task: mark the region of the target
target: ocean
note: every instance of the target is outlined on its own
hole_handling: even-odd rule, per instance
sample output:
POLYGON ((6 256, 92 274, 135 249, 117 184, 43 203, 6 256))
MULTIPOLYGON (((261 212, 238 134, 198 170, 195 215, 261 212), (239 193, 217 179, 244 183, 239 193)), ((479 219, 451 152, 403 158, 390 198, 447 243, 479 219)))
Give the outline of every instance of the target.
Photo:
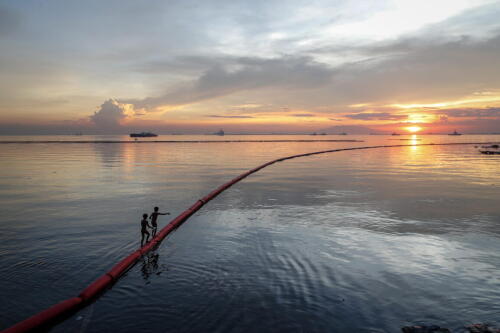
POLYGON ((171 216, 159 216, 159 228, 217 186, 265 162, 290 155, 339 148, 380 145, 409 145, 404 147, 346 151, 299 158, 276 163, 243 180, 206 205, 149 254, 145 256, 109 290, 89 306, 54 327, 50 332, 399 332, 403 325, 435 324, 461 333, 468 324, 479 322, 500 325, 500 156, 479 154, 476 145, 422 146, 418 144, 457 142, 500 142, 500 135, 412 135, 222 136, 167 135, 135 142, 125 136, 62 136, 0 137, 0 297, 0 330, 64 299, 72 297, 140 245, 140 221, 143 213, 151 213, 154 205, 171 216), (346 139, 360 142, 324 141, 346 139), (32 143, 5 143, 24 140, 32 143))

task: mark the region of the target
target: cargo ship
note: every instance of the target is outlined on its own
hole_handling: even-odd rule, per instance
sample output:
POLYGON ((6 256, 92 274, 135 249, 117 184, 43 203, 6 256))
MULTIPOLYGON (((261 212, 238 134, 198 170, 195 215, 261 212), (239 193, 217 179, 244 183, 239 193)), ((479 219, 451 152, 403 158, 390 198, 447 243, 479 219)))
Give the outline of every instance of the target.
POLYGON ((131 137, 135 138, 140 137, 156 137, 159 135, 149 132, 142 132, 140 133, 131 133, 130 136, 131 137))

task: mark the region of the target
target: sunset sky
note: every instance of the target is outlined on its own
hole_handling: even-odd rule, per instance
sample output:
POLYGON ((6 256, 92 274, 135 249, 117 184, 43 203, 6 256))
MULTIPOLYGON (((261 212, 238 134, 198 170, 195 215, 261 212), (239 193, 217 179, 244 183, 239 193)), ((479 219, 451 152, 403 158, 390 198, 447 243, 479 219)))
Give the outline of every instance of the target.
POLYGON ((375 132, 394 132, 447 133, 454 130, 466 133, 500 133, 500 2, 483 0, 448 0, 290 1, 261 0, 167 1, 96 0, 76 1, 59 0, 17 1, 0 0, 0 134, 21 134, 122 133, 138 130, 148 130, 160 133, 208 133, 222 128, 228 133, 308 133, 315 131, 364 133, 375 132))

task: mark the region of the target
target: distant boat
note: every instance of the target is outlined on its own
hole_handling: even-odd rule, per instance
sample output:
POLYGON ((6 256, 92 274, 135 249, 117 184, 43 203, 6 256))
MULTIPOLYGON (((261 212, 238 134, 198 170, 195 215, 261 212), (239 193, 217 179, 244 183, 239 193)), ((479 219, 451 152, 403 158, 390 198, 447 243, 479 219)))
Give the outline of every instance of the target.
POLYGON ((223 130, 221 128, 219 131, 214 133, 214 135, 224 136, 225 134, 223 130))
POLYGON ((395 132, 394 132, 390 135, 394 136, 398 136, 401 134, 399 134, 395 132))
POLYGON ((463 135, 455 130, 453 133, 447 134, 452 136, 456 136, 463 135))
POLYGON ((314 133, 309 134, 314 136, 318 134, 316 132, 312 132, 314 133))
POLYGON ((140 133, 131 133, 130 136, 131 137, 135 138, 140 137, 156 137, 159 135, 149 132, 142 132, 140 133))
POLYGON ((339 135, 347 135, 347 133, 345 132, 341 132, 343 133, 339 133, 339 135))

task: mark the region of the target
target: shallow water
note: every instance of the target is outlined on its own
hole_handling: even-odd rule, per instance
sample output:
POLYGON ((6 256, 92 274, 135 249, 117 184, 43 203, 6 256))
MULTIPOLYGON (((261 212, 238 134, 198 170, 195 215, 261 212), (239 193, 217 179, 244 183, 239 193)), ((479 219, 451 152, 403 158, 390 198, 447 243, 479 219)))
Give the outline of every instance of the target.
MULTIPOLYGON (((462 146, 415 146, 332 153, 285 161, 259 171, 211 201, 161 244, 155 252, 143 258, 110 290, 90 306, 54 328, 54 332, 76 331, 81 332, 214 332, 282 331, 303 332, 398 332, 401 326, 420 323, 435 324, 459 331, 466 324, 486 321, 500 326, 500 157, 480 155, 474 145, 462 146)), ((272 159, 300 153, 345 147, 393 144, 500 141, 500 136, 402 136, 395 140, 389 136, 224 136, 223 140, 359 139, 365 142, 146 143, 0 144, 0 235, 0 296, 0 328, 4 328, 65 298, 72 297, 139 245, 139 222, 141 214, 158 205, 175 216, 211 190, 240 173, 272 159)), ((72 140, 76 137, 1 137, 0 141, 19 140, 72 140)), ((202 136, 165 136, 158 139, 193 141, 222 138, 202 136)), ((130 140, 125 137, 81 137, 77 140, 130 140)), ((169 222, 168 216, 160 217, 160 227, 169 222)))

